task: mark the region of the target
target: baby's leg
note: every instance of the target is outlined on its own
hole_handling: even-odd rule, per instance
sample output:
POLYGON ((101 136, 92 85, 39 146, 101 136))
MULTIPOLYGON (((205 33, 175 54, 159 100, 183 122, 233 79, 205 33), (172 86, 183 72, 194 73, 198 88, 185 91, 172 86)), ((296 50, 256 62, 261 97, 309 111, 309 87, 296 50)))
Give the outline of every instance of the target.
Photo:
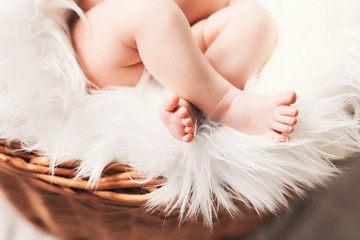
MULTIPOLYGON (((278 106, 284 105, 281 98, 261 97, 261 104, 256 104, 256 111, 248 111, 253 108, 246 105, 258 102, 259 96, 247 94, 236 88, 221 76, 210 64, 198 47, 193 37, 189 24, 181 11, 172 1, 164 0, 139 0, 123 1, 109 0, 98 5, 87 13, 90 25, 90 30, 94 33, 83 43, 87 44, 87 49, 98 51, 100 57, 87 56, 80 60, 87 70, 100 69, 101 71, 92 71, 92 78, 101 83, 101 87, 123 85, 119 79, 120 75, 113 76, 110 72, 119 69, 131 71, 124 62, 119 62, 118 57, 122 52, 124 48, 130 48, 141 57, 142 62, 153 76, 166 87, 192 103, 210 118, 241 131, 247 130, 246 126, 251 125, 251 131, 244 131, 251 134, 265 134, 269 132, 275 133, 270 126, 272 117, 278 106), (109 68, 109 73, 104 80, 103 68, 109 68), (114 44, 118 50, 114 52, 114 44), (257 119, 256 125, 252 122, 257 119)), ((132 67, 140 63, 136 57, 133 64, 127 63, 132 67)))
MULTIPOLYGON (((207 86, 203 82, 208 80, 214 83, 209 85, 211 92, 221 96, 214 96, 211 105, 216 104, 216 98, 220 99, 223 94, 231 85, 220 76, 211 66, 204 57, 194 41, 188 22, 179 8, 172 1, 164 0, 153 0, 113 1, 109 0, 98 5, 86 13, 90 28, 83 21, 78 21, 73 27, 73 43, 81 64, 89 79, 97 86, 101 88, 115 86, 134 86, 139 78, 145 64, 150 73, 166 87, 183 97, 175 109, 162 108, 160 114, 164 122, 172 129, 174 124, 168 122, 167 116, 180 115, 184 106, 193 118, 197 111, 184 99, 188 97, 197 103, 195 98, 198 93, 192 85, 198 78, 202 79, 202 85, 207 86)), ((185 121, 186 125, 182 131, 188 133, 193 131, 193 123, 189 123, 187 118, 176 119, 176 123, 185 121)), ((187 136, 179 136, 177 131, 170 130, 178 138, 192 139, 191 133, 187 136)), ((200 95, 204 99, 199 99, 199 105, 205 106, 206 96, 200 95)), ((166 103, 172 106, 172 100, 166 103)))
POLYGON ((243 0, 220 10, 209 17, 199 22, 192 27, 193 33, 199 46, 212 66, 226 79, 239 89, 243 89, 246 82, 253 74, 258 72, 270 57, 275 47, 278 36, 277 26, 274 20, 267 10, 257 2, 250 0, 243 0))
MULTIPOLYGON (((156 23, 162 15, 150 16, 157 5, 159 7, 157 11, 170 5, 161 1, 152 1, 152 2, 136 0, 119 2, 108 0, 107 2, 94 7, 85 14, 89 24, 81 20, 77 20, 72 28, 72 37, 74 48, 77 54, 79 62, 88 78, 97 88, 103 88, 115 86, 135 86, 144 70, 144 65, 137 49, 137 43, 134 36, 134 31, 138 24, 143 27, 142 23, 150 21, 156 23), (152 4, 149 9, 146 4, 152 4)), ((197 108, 184 99, 180 99, 177 94, 167 96, 159 110, 159 114, 161 119, 169 129, 172 135, 176 138, 188 142, 193 140, 194 122, 198 112, 197 108)), ((173 3, 170 10, 165 12, 169 18, 176 7, 173 3)), ((154 24, 150 28, 156 30, 157 26, 154 24)), ((176 15, 181 16, 176 8, 176 15)), ((166 18, 165 21, 161 25, 166 24, 166 18)))
MULTIPOLYGON (((246 82, 252 75, 258 73, 270 57, 275 47, 277 39, 277 27, 271 15, 261 5, 254 1, 248 0, 244 0, 229 6, 215 13, 207 19, 200 21, 192 27, 193 33, 200 48, 213 67, 224 77, 235 86, 240 89, 243 89, 246 82)), ((286 106, 295 102, 297 96, 292 92, 285 92, 272 98, 256 95, 248 95, 249 99, 243 109, 252 120, 249 119, 250 124, 244 125, 243 132, 254 133, 263 120, 258 121, 264 110, 264 102, 275 98, 278 106, 282 108, 274 110, 274 119, 270 122, 270 126, 274 131, 269 132, 273 137, 280 140, 288 140, 287 136, 278 134, 278 132, 287 133, 291 132, 296 121, 297 110, 286 106), (245 106, 251 107, 248 110, 245 106)))

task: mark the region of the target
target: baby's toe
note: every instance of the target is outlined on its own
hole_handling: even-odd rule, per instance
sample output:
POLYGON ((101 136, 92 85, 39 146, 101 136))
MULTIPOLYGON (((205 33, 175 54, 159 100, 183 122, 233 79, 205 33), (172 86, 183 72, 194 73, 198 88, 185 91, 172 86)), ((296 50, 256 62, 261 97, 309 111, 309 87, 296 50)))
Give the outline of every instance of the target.
POLYGON ((276 121, 272 121, 271 126, 272 129, 279 132, 284 133, 289 133, 293 132, 294 128, 293 127, 286 124, 282 124, 282 123, 276 121))
POLYGON ((189 134, 192 134, 194 131, 194 127, 192 126, 190 127, 185 127, 185 132, 189 134))
POLYGON ((162 107, 167 111, 174 111, 177 107, 179 103, 180 99, 180 98, 177 94, 171 93, 166 96, 163 102, 162 107))
POLYGON ((279 93, 277 96, 277 102, 279 106, 282 105, 290 105, 295 103, 297 99, 297 96, 295 92, 293 91, 286 91, 279 93))
POLYGON ((188 110, 184 107, 180 107, 177 111, 177 116, 181 118, 186 118, 188 115, 188 110))
POLYGON ((278 115, 288 116, 292 117, 296 117, 298 114, 298 110, 296 108, 287 106, 281 106, 276 108, 274 114, 275 112, 275 118, 278 115))
POLYGON ((286 124, 290 126, 294 126, 297 122, 297 119, 295 117, 291 117, 277 114, 275 116, 275 121, 279 122, 280 123, 286 124))
POLYGON ((186 134, 186 135, 182 137, 182 141, 185 142, 191 142, 192 141, 194 137, 193 134, 186 134))
POLYGON ((277 141, 280 142, 286 142, 290 140, 290 138, 286 135, 281 134, 273 131, 270 131, 267 135, 272 139, 277 141))
POLYGON ((185 119, 181 119, 182 124, 186 127, 190 127, 194 124, 193 123, 191 118, 183 118, 185 119))

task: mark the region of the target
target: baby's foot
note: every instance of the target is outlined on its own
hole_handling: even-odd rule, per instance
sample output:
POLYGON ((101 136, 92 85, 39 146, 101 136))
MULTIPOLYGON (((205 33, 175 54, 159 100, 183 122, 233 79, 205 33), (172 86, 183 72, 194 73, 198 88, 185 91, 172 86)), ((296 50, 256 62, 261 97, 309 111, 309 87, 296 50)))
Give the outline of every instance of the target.
POLYGON ((197 110, 187 101, 181 98, 175 94, 169 94, 164 100, 162 105, 159 110, 159 114, 160 118, 163 122, 168 128, 170 132, 175 138, 183 141, 184 142, 191 142, 194 137, 194 131, 195 127, 194 123, 196 114, 197 114, 197 110))
POLYGON ((270 96, 258 95, 238 90, 229 90, 222 100, 209 117, 214 120, 229 126, 244 133, 252 135, 266 135, 277 141, 284 142, 289 140, 289 136, 285 135, 292 132, 297 121, 296 117, 298 113, 297 109, 289 106, 296 102, 296 93, 291 91, 286 91, 274 96, 270 96))

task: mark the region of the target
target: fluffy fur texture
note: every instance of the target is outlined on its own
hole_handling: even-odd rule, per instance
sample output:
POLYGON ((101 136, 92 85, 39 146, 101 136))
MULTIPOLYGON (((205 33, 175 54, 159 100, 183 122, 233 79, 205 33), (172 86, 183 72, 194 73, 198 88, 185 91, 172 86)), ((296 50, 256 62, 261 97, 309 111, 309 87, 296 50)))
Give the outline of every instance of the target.
POLYGON ((180 219, 202 217, 209 225, 220 207, 233 214, 238 211, 232 200, 238 200, 260 212, 273 211, 287 204, 286 196, 290 193, 302 194, 304 189, 324 184, 339 170, 332 163, 358 150, 360 138, 359 130, 360 104, 360 1, 354 0, 262 0, 278 21, 280 35, 277 49, 261 75, 251 80, 247 86, 248 91, 272 94, 288 88, 298 92, 299 121, 289 143, 278 143, 261 136, 249 136, 208 121, 200 122, 195 139, 190 145, 173 139, 157 117, 157 107, 165 92, 147 73, 136 88, 118 88, 88 93, 86 89, 86 79, 77 62, 70 41, 65 19, 71 9, 80 12, 73 0, 0 0, 0 137, 9 140, 19 140, 24 143, 23 148, 29 150, 41 150, 44 154, 60 161, 75 159, 83 159, 78 176, 90 176, 91 182, 98 179, 105 165, 112 161, 130 165, 152 177, 162 175, 168 180, 148 204, 149 209, 165 204, 165 213, 180 209, 180 219))

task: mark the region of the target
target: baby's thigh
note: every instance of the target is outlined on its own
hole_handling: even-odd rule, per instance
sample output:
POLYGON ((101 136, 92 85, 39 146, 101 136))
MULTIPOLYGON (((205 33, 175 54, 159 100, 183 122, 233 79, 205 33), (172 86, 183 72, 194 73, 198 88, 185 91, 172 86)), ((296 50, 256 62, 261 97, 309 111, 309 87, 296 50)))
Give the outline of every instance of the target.
POLYGON ((212 45, 216 39, 218 43, 222 42, 229 47, 229 43, 247 48, 255 38, 258 39, 263 39, 270 42, 273 42, 277 35, 277 28, 273 18, 265 8, 260 4, 253 0, 243 0, 232 4, 214 13, 206 19, 198 22, 191 27, 195 38, 200 48, 204 52, 212 45), (227 40, 221 41, 220 35, 223 35, 222 38, 227 40), (231 41, 232 38, 236 41, 231 41))
POLYGON ((224 29, 230 18, 227 14, 228 10, 226 8, 216 12, 209 17, 201 20, 196 23, 191 27, 193 35, 199 47, 203 53, 205 53, 212 43, 224 29))
MULTIPOLYGON (((72 29, 72 37, 73 45, 77 55, 80 64, 89 80, 100 88, 112 86, 134 86, 139 79, 142 73, 144 68, 132 37, 132 33, 128 23, 130 17, 126 16, 130 13, 124 11, 128 6, 121 6, 121 1, 106 1, 91 9, 85 14, 87 21, 77 20, 72 29)), ((131 3, 131 1, 124 1, 127 3, 131 3)))

